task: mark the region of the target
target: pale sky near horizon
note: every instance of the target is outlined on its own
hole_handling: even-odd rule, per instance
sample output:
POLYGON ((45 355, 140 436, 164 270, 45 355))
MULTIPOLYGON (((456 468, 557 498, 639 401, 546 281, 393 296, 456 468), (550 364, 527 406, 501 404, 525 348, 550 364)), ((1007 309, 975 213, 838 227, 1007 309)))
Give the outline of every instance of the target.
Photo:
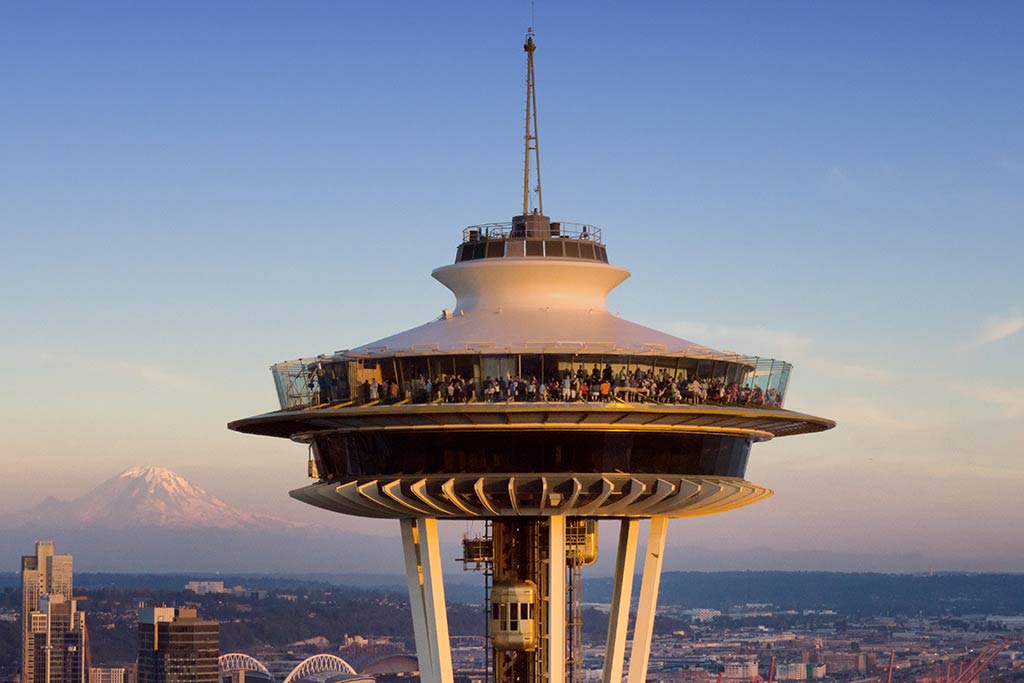
MULTIPOLYGON (((706 344, 794 362, 787 407, 834 418, 841 425, 832 432, 754 446, 747 478, 776 490, 775 498, 743 511, 673 523, 671 543, 716 547, 771 547, 807 553, 809 569, 817 551, 934 557, 937 569, 1024 570, 1024 179, 1024 56, 1021 3, 602 3, 537 3, 537 74, 545 205, 552 217, 601 225, 611 260, 634 273, 609 299, 623 317, 706 344)), ((306 483, 302 446, 227 432, 227 421, 276 408, 270 363, 355 346, 432 319, 453 300, 428 272, 451 261, 462 226, 511 218, 520 198, 524 64, 521 46, 529 4, 466 3, 221 3, 143 7, 125 2, 7 4, 0 15, 0 345, 4 389, 0 396, 0 516, 30 506, 49 494, 70 499, 133 464, 163 464, 246 509, 384 534, 394 526, 330 516, 287 499, 286 490, 306 483)))

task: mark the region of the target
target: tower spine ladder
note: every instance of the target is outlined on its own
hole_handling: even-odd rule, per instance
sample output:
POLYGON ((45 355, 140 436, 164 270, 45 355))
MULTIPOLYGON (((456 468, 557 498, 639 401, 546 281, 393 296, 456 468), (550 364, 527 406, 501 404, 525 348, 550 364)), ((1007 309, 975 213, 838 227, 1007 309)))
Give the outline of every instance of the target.
POLYGON ((567 563, 567 645, 566 665, 567 669, 567 683, 579 683, 583 666, 582 655, 582 610, 581 605, 582 571, 583 565, 581 551, 576 551, 572 557, 567 563))
POLYGON ((493 646, 490 629, 491 623, 491 591, 493 582, 494 564, 494 551, 492 527, 492 520, 486 519, 484 525, 484 542, 489 542, 492 549, 491 554, 484 563, 483 571, 484 579, 484 601, 483 605, 484 617, 485 654, 483 683, 494 683, 493 656, 493 646))
POLYGON ((538 634, 541 646, 535 649, 533 661, 535 681, 547 681, 547 660, 550 637, 548 630, 550 603, 548 574, 547 567, 549 560, 546 551, 547 542, 550 531, 550 522, 539 520, 530 524, 533 532, 529 534, 530 542, 529 552, 534 575, 538 588, 538 595, 541 599, 538 608, 541 618, 535 623, 539 625, 544 624, 544 629, 538 634))

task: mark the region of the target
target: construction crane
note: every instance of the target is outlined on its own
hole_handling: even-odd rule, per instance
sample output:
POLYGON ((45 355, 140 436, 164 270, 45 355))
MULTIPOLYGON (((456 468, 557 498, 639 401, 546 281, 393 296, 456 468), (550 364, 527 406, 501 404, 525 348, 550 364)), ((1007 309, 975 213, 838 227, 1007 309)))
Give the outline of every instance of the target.
POLYGON ((977 679, 981 672, 988 667, 995 657, 1007 647, 1009 643, 1007 640, 1001 643, 995 642, 985 647, 973 661, 965 667, 953 681, 953 683, 969 683, 977 679))

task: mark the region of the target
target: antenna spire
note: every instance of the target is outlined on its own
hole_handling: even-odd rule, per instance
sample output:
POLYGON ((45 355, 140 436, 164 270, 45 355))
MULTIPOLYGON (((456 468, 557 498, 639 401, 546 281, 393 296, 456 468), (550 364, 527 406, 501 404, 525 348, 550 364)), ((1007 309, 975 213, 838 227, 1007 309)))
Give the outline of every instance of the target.
POLYGON ((537 209, 539 213, 543 214, 537 121, 534 64, 533 56, 536 48, 532 26, 528 28, 524 50, 527 54, 527 82, 526 105, 524 172, 523 201, 523 216, 530 214, 530 181, 531 151, 533 155, 537 179, 535 191, 537 196, 537 209))

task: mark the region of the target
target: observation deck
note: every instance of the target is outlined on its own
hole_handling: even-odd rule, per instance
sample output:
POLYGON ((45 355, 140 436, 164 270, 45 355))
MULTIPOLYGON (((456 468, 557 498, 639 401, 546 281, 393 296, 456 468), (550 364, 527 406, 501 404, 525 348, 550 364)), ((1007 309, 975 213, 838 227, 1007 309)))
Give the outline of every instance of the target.
POLYGON ((622 319, 607 310, 606 294, 630 275, 626 269, 608 263, 600 229, 588 224, 555 222, 537 213, 464 229, 454 264, 435 269, 431 275, 455 294, 456 306, 426 324, 353 349, 275 364, 272 368, 280 406, 278 411, 230 423, 235 431, 288 438, 310 446, 310 473, 318 482, 291 493, 300 500, 333 510, 361 516, 469 518, 559 514, 610 517, 705 514, 750 504, 772 493, 743 479, 752 443, 832 428, 832 421, 783 408, 792 366, 784 361, 717 350, 622 319))
POLYGON ((519 217, 510 222, 492 223, 469 226, 463 230, 462 242, 457 249, 456 262, 487 258, 543 257, 594 260, 607 263, 608 259, 606 248, 601 239, 601 229, 589 224, 552 221, 546 216, 533 214, 519 217))

